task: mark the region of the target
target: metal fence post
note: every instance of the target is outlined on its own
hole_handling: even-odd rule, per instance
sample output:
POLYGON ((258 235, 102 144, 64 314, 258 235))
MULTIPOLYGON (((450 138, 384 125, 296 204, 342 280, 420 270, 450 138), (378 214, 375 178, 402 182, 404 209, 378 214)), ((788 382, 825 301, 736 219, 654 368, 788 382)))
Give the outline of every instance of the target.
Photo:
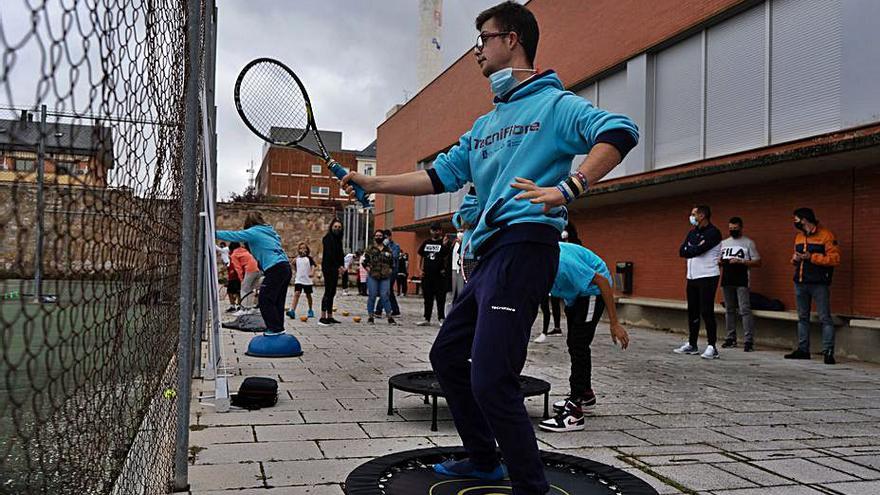
POLYGON ((44 103, 40 108, 39 136, 37 152, 37 199, 36 214, 37 218, 36 235, 36 242, 34 258, 34 296, 35 302, 40 303, 42 299, 42 272, 44 225, 44 211, 45 207, 44 192, 45 168, 45 152, 47 109, 44 103))
POLYGON ((191 354, 193 321, 193 280, 194 276, 197 199, 199 123, 199 78, 201 74, 200 51, 201 0, 187 0, 187 67, 185 85, 185 152, 182 179, 182 194, 180 296, 178 355, 177 424, 174 466, 174 491, 185 491, 189 489, 188 480, 189 416, 190 415, 192 364, 191 354))

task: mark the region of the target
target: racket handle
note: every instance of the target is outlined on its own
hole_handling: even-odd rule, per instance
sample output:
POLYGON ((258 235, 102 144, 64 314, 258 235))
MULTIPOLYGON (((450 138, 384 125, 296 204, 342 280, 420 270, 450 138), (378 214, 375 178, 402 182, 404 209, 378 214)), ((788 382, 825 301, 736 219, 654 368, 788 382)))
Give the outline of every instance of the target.
MULTIPOLYGON (((353 186, 357 200, 365 207, 370 207, 371 205, 366 193, 362 187, 353 182, 348 182, 353 186)), ((347 175, 349 171, 334 160, 329 161, 329 170, 340 180, 347 175)))

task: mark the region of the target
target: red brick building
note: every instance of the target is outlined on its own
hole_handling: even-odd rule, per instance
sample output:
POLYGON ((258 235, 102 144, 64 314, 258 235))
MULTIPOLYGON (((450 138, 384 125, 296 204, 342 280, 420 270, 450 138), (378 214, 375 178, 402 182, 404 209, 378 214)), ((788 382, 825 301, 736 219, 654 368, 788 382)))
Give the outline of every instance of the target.
MULTIPOLYGON (((627 114, 640 126, 641 142, 606 179, 593 186, 590 195, 571 204, 570 213, 585 243, 609 262, 634 262, 634 287, 629 301, 684 300, 685 264, 677 250, 689 227, 687 219, 692 204, 705 203, 713 207, 713 221, 725 233, 729 216, 743 217, 746 234, 755 240, 765 265, 753 271, 752 289, 795 308, 790 260, 794 235, 791 212, 797 207, 809 206, 840 241, 843 263, 836 271, 832 291, 832 312, 855 320, 880 316, 880 259, 872 253, 880 240, 880 91, 880 31, 874 28, 880 17, 880 4, 867 0, 764 0, 659 0, 651 3, 633 0, 533 0, 527 4, 538 19, 542 33, 536 61, 540 69, 555 69, 567 88, 609 110, 627 114)), ((430 167, 432 158, 453 146, 479 115, 491 110, 491 92, 469 51, 378 128, 378 160, 383 163, 383 175, 430 167)), ((377 198, 376 222, 402 231, 395 239, 412 253, 433 220, 447 221, 459 203, 459 193, 431 198, 377 198)))
MULTIPOLYGON (((354 201, 346 196, 327 170, 322 160, 310 154, 297 149, 275 146, 264 144, 262 162, 256 180, 257 193, 273 197, 277 203, 288 205, 333 207, 339 209, 354 201)), ((341 145, 343 133, 334 131, 320 131, 322 139, 332 157, 349 170, 358 169, 358 164, 367 161, 375 163, 375 148, 372 144, 363 150, 344 150, 341 145)), ((305 146, 317 150, 317 145, 312 143, 310 135, 306 139, 305 146)))

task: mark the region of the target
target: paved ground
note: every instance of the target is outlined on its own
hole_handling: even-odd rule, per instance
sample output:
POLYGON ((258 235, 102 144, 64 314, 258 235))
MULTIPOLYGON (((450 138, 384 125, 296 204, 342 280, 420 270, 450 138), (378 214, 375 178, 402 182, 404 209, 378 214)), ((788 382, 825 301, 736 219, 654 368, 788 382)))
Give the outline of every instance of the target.
MULTIPOLYGON (((662 494, 689 493, 739 495, 880 494, 880 367, 855 363, 826 366, 818 358, 807 362, 784 361, 779 350, 761 350, 747 355, 740 350, 723 352, 720 360, 708 361, 669 352, 682 341, 681 335, 631 328, 632 347, 624 352, 612 346, 606 327, 601 329, 594 343, 594 387, 600 400, 584 431, 566 434, 537 433, 541 448, 581 456, 619 467, 651 483, 662 494)), ((288 329, 300 338, 305 354, 299 359, 257 359, 243 355, 251 334, 225 332, 227 358, 233 368, 232 389, 246 376, 270 376, 279 380, 281 399, 276 407, 259 411, 213 412, 210 406, 194 404, 190 440, 192 456, 190 471, 192 494, 239 494, 342 495, 341 484, 349 472, 369 458, 415 448, 458 445, 457 437, 441 399, 440 432, 430 432, 430 409, 419 396, 395 393, 396 415, 386 416, 388 376, 401 372, 429 369, 427 354, 438 327, 415 327, 422 300, 411 297, 402 301, 404 316, 401 326, 355 324, 347 317, 344 325, 329 327, 289 320, 288 329)), ((567 392, 567 356, 563 338, 553 337, 544 344, 531 344, 525 373, 550 381, 555 399, 567 392)), ((339 310, 363 316, 363 297, 351 296, 336 299, 339 310)), ((542 413, 542 400, 528 399, 528 407, 536 422, 542 413)), ((197 381, 193 390, 209 392, 213 385, 197 381)))

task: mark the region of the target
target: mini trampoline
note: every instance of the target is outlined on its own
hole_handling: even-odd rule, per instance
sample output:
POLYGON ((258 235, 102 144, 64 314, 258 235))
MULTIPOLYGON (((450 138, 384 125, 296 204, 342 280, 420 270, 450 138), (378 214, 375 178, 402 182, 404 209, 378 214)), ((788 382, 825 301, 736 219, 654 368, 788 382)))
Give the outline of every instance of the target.
MULTIPOLYGON (((350 473, 345 482, 345 495, 501 495, 510 494, 512 489, 508 480, 494 482, 484 480, 453 478, 435 473, 432 468, 433 464, 443 462, 451 458, 461 458, 467 455, 462 447, 446 447, 413 450, 384 456, 367 462, 350 473)), ((579 457, 542 451, 541 456, 550 488, 549 495, 658 495, 656 491, 646 482, 620 469, 579 457)))
MULTIPOLYGON (((437 422, 437 397, 445 397, 433 371, 419 371, 399 374, 391 377, 389 381, 388 408, 387 415, 393 415, 394 411, 393 402, 395 389, 416 394, 423 395, 425 404, 429 404, 429 397, 432 397, 432 420, 431 431, 438 431, 437 422)), ((525 397, 544 395, 544 419, 549 418, 549 394, 551 386, 548 382, 536 378, 525 376, 520 376, 521 389, 525 397)))

